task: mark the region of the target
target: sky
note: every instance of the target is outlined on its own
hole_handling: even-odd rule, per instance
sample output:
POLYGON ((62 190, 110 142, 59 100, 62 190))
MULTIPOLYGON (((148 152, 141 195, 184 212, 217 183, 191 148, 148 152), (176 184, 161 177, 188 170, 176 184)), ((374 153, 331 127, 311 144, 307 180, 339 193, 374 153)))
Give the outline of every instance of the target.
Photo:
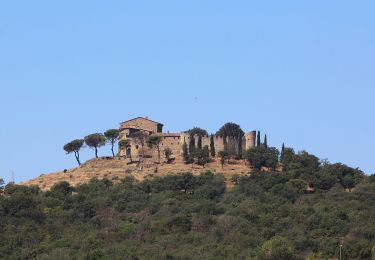
MULTIPOLYGON (((0 177, 10 182, 13 171, 17 183, 47 173, 77 166, 73 155, 65 155, 63 145, 71 140, 119 126, 120 122, 139 116, 145 116, 165 124, 165 131, 178 132, 197 126, 214 133, 226 122, 237 122, 245 131, 258 130, 267 135, 269 144, 280 149, 283 142, 297 151, 305 150, 321 158, 359 168, 368 174, 375 173, 375 122, 374 118, 375 78, 375 2, 367 0, 359 1, 339 0, 273 1, 167 0, 153 1, 39 1, 0 1, 0 116, 1 122, 0 177)), ((81 154, 82 160, 92 159, 94 152, 86 147, 81 154)), ((99 155, 110 155, 109 146, 99 150, 99 155)))

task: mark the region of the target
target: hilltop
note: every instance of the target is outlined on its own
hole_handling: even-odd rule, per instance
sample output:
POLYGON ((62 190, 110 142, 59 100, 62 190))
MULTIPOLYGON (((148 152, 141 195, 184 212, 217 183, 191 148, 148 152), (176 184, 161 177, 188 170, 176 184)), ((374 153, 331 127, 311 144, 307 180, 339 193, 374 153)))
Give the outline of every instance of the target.
POLYGON ((121 158, 103 157, 102 158, 92 159, 75 168, 60 171, 52 173, 43 174, 34 179, 21 183, 21 185, 31 186, 35 185, 44 191, 48 190, 54 185, 61 181, 65 181, 69 183, 73 186, 89 182, 93 178, 101 179, 106 178, 114 182, 118 182, 127 177, 131 176, 140 181, 157 176, 161 177, 171 174, 178 174, 186 172, 190 172, 198 176, 201 172, 210 171, 218 173, 222 173, 225 177, 228 187, 232 186, 231 179, 233 175, 239 175, 243 176, 249 173, 250 169, 248 165, 243 161, 232 160, 229 164, 225 164, 222 169, 220 162, 215 159, 204 166, 185 164, 180 158, 169 164, 165 163, 157 164, 151 159, 147 159, 139 166, 135 163, 130 164, 130 160, 121 158))

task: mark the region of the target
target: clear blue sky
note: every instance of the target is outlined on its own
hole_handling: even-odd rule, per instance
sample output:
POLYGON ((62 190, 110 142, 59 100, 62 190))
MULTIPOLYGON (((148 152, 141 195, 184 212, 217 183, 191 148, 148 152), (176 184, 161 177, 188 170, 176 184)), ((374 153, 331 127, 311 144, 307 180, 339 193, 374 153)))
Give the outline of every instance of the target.
MULTIPOLYGON (((244 130, 258 129, 267 134, 270 143, 280 149, 283 142, 297 150, 305 150, 333 162, 342 162, 370 173, 375 173, 375 122, 374 118, 375 76, 375 1, 316 0, 296 1, 204 1, 200 0, 178 1, 15 1, 0 2, 0 114, 1 122, 0 177, 9 180, 11 170, 15 172, 17 182, 35 177, 41 174, 75 166, 74 156, 65 154, 62 148, 67 141, 118 126, 119 122, 137 116, 146 116, 164 123, 167 131, 181 131, 198 125, 213 133, 226 121, 233 121, 241 125, 244 130)), ((83 161, 93 156, 93 151, 86 148, 82 154, 83 161)), ((101 149, 100 155, 109 155, 109 149, 101 149)))

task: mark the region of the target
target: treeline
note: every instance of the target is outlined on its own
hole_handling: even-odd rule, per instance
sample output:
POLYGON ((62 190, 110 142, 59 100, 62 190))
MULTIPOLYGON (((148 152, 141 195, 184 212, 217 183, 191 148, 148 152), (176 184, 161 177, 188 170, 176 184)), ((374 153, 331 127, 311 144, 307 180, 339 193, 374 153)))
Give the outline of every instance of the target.
POLYGON ((367 176, 359 170, 340 164, 320 163, 317 157, 305 152, 295 153, 291 148, 284 148, 282 172, 270 171, 266 173, 256 169, 247 176, 234 176, 232 180, 234 185, 232 191, 227 191, 223 175, 206 172, 197 177, 187 173, 154 178, 138 182, 129 176, 116 185, 107 179, 99 180, 93 179, 88 183, 73 187, 65 182, 58 183, 49 192, 41 192, 38 187, 25 187, 12 184, 5 187, 4 195, 0 196, 0 259, 289 259, 338 259, 341 251, 342 259, 370 259, 375 257, 375 175, 367 176), (314 186, 314 192, 306 192, 306 182, 314 186), (343 187, 356 187, 350 192, 345 192, 343 187))
POLYGON ((88 135, 82 139, 77 139, 70 142, 64 145, 63 150, 68 154, 74 153, 76 159, 78 164, 81 165, 80 156, 80 150, 83 148, 84 144, 95 151, 95 157, 98 158, 98 149, 108 143, 111 145, 112 156, 115 157, 114 149, 114 145, 115 145, 119 137, 119 129, 110 129, 102 133, 96 133, 88 135))
MULTIPOLYGON (((78 165, 81 165, 80 156, 80 151, 85 145, 94 150, 95 152, 95 157, 98 158, 98 149, 106 144, 110 144, 111 148, 112 156, 115 157, 114 147, 117 142, 120 148, 125 149, 130 144, 130 140, 128 139, 119 140, 120 134, 119 129, 110 129, 102 133, 97 133, 91 134, 87 136, 82 139, 77 139, 72 141, 63 146, 64 151, 68 154, 74 153, 74 155, 77 161, 78 165)), ((135 133, 130 136, 136 144, 140 146, 139 157, 143 158, 146 157, 146 148, 153 150, 153 149, 157 150, 158 156, 158 162, 160 162, 161 154, 162 151, 167 160, 167 163, 171 161, 172 152, 171 149, 167 148, 161 151, 160 147, 162 140, 160 136, 152 136, 140 131, 135 133)))

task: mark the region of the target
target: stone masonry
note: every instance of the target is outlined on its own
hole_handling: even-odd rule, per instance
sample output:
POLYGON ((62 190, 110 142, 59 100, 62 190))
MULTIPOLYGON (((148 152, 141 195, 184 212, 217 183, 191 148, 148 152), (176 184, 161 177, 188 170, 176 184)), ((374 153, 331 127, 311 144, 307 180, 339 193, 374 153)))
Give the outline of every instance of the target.
MULTIPOLYGON (((156 122, 145 117, 138 117, 124 122, 120 124, 120 140, 128 139, 129 143, 127 147, 123 149, 119 148, 119 156, 126 157, 138 158, 141 153, 142 147, 131 138, 132 134, 140 131, 144 133, 148 136, 160 136, 161 138, 160 148, 162 161, 164 157, 163 151, 167 148, 171 149, 174 157, 180 157, 182 154, 182 147, 185 141, 187 145, 189 145, 191 137, 189 133, 184 132, 178 133, 162 133, 163 124, 156 122)), ((255 146, 256 135, 256 131, 246 132, 242 141, 242 150, 249 149, 255 146)), ((224 150, 224 141, 222 137, 214 135, 214 144, 216 153, 220 151, 224 150)), ((154 158, 158 157, 156 149, 150 150, 145 143, 143 153, 148 156, 154 158)), ((202 146, 210 146, 210 136, 202 136, 202 146)), ((198 140, 198 136, 195 137, 196 146, 198 140)), ((229 139, 227 139, 228 144, 229 139)))

